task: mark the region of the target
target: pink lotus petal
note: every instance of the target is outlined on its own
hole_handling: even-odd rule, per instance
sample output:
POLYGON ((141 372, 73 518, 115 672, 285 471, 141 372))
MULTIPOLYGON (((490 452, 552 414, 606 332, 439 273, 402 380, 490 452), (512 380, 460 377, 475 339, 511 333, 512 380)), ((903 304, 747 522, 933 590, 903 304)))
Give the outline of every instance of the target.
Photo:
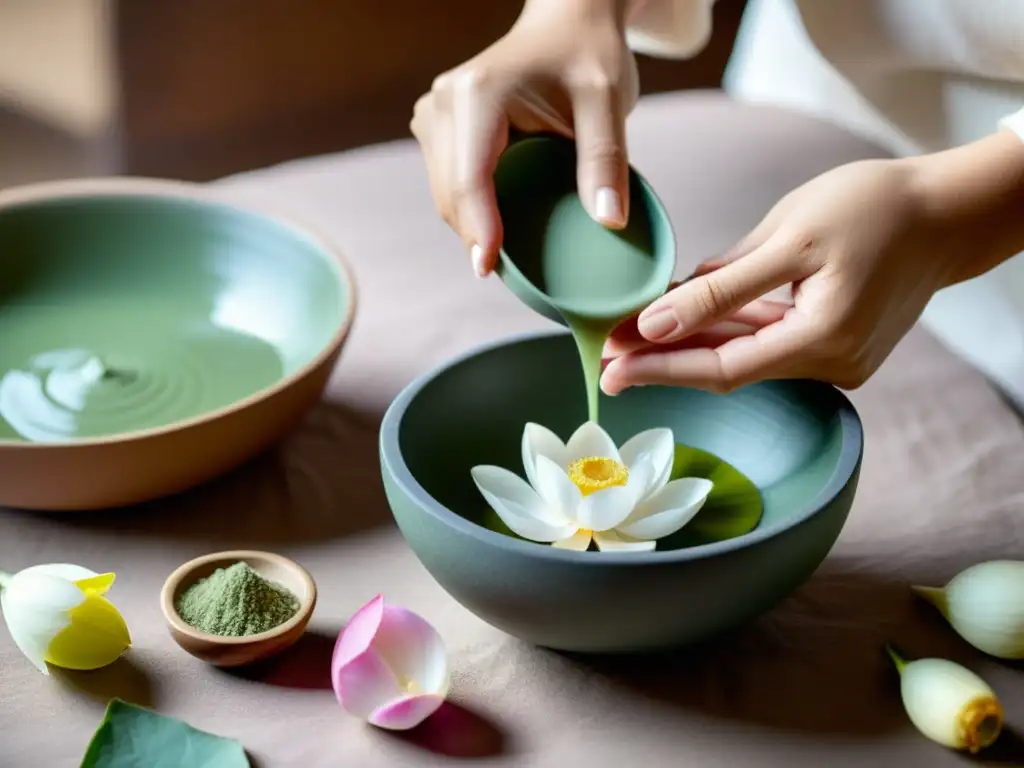
POLYGON ((379 594, 356 613, 339 635, 332 659, 331 673, 332 685, 339 704, 353 715, 366 718, 381 705, 402 695, 402 687, 392 670, 372 646, 382 622, 384 610, 383 597, 379 594))
POLYGON ((444 703, 445 697, 427 694, 407 696, 379 708, 370 714, 368 720, 372 725, 391 730, 407 730, 415 727, 435 712, 444 703))
POLYGON ((376 651, 371 648, 342 667, 332 675, 332 684, 339 704, 351 714, 366 719, 375 709, 404 695, 404 690, 392 671, 376 651))
POLYGON ((447 694, 449 675, 447 655, 443 641, 434 627, 419 615, 407 609, 391 605, 385 605, 382 621, 373 645, 400 681, 404 683, 410 694, 430 694, 443 696, 447 694))
POLYGON ((384 607, 384 600, 382 595, 378 594, 355 613, 340 633, 336 643, 332 659, 332 675, 336 674, 339 668, 348 663, 360 654, 367 650, 375 637, 383 617, 384 607))
POLYGON ((450 678, 446 651, 442 639, 432 625, 417 614, 402 607, 387 605, 381 595, 377 595, 357 612, 339 635, 332 660, 332 685, 340 705, 352 714, 368 720, 373 724, 396 723, 400 725, 381 725, 390 728, 411 727, 435 711, 447 694, 450 678), (411 726, 399 724, 414 721, 411 726), (436 700, 436 704, 423 703, 436 700))

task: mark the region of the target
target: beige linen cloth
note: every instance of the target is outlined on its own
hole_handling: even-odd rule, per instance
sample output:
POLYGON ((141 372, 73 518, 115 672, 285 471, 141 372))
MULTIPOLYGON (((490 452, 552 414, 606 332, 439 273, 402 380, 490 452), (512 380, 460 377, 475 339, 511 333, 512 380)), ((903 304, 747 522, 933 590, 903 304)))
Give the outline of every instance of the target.
MULTIPOLYGON (((1024 730, 1024 668, 987 659, 960 641, 933 611, 910 597, 908 582, 941 583, 969 564, 992 558, 1024 556, 1024 435, 1019 422, 982 378, 915 329, 875 378, 853 396, 866 424, 866 455, 856 503, 840 540, 816 576, 776 610, 728 638, 674 657, 626 660, 577 659, 528 646, 479 621, 447 596, 418 563, 391 522, 379 479, 375 428, 388 401, 416 374, 477 342, 544 325, 494 280, 478 281, 458 241, 433 212, 421 159, 413 143, 401 142, 243 175, 217 184, 226 198, 290 212, 334 238, 352 261, 358 278, 359 306, 355 329, 324 400, 280 447, 230 476, 180 497, 121 512, 59 516, 0 511, 0 568, 11 571, 36 563, 68 561, 119 575, 110 595, 129 621, 135 646, 120 662, 96 673, 39 675, 0 631, 0 767, 57 768, 76 766, 110 696, 118 695, 243 742, 258 766, 308 768, 471 764, 544 768, 641 766, 740 767, 957 767, 964 759, 921 738, 902 713, 895 675, 880 650, 889 639, 914 656, 941 655, 969 664, 995 686, 1018 733, 1024 730), (280 551, 305 563, 319 583, 320 600, 308 635, 295 652, 259 672, 236 674, 211 669, 179 651, 163 628, 157 597, 163 580, 181 561, 212 550, 250 546, 280 551), (452 704, 411 735, 385 734, 349 717, 335 704, 327 676, 333 640, 348 616, 377 592, 428 617, 449 642, 454 679, 452 704)), ((649 98, 637 109, 631 128, 633 158, 671 210, 680 243, 680 273, 740 237, 785 190, 836 164, 877 154, 877 150, 827 125, 778 111, 732 105, 716 94, 691 94, 649 98)), ((993 764, 1024 765, 1024 741, 1011 730, 986 760, 993 764)))

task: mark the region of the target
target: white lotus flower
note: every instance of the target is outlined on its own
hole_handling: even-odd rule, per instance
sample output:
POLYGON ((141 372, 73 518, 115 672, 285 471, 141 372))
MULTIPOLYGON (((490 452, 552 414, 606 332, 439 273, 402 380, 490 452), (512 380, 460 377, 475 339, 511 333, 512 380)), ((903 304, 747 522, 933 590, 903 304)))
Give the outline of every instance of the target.
POLYGON ((618 449, 609 435, 593 421, 580 426, 565 445, 551 430, 532 422, 525 426, 522 442, 522 456, 527 481, 506 469, 488 465, 475 466, 470 472, 479 490, 508 528, 523 538, 571 550, 586 551, 593 540, 600 551, 650 551, 656 548, 656 540, 673 534, 689 522, 705 503, 714 483, 704 478, 682 478, 669 482, 676 447, 671 429, 663 428, 641 431, 618 449))

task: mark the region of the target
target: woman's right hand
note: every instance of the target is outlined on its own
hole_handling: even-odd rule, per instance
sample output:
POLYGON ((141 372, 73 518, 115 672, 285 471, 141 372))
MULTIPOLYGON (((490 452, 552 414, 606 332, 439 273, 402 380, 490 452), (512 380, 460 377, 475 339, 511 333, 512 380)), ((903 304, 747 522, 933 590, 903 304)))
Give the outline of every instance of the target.
POLYGON ((575 139, 577 145, 578 185, 582 204, 594 219, 611 228, 623 228, 628 218, 628 163, 625 136, 625 119, 637 101, 639 85, 635 60, 625 41, 626 0, 528 0, 517 22, 505 36, 472 59, 436 78, 430 92, 418 99, 410 127, 424 154, 433 198, 441 216, 462 238, 477 275, 483 278, 493 270, 502 240, 502 227, 492 180, 499 158, 507 146, 510 127, 526 133, 551 132, 575 139))

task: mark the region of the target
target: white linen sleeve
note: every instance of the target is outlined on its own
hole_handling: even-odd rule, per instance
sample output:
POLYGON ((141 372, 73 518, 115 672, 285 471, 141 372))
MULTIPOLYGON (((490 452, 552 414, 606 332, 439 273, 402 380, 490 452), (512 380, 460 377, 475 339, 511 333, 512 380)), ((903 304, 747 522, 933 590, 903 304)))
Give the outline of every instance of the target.
POLYGON ((695 56, 706 46, 712 32, 712 10, 715 0, 635 0, 627 20, 626 40, 629 47, 634 52, 660 58, 686 59, 695 56))
POLYGON ((1003 118, 999 122, 999 127, 1005 129, 1011 130, 1015 133, 1024 141, 1024 108, 1014 113, 1003 118))

